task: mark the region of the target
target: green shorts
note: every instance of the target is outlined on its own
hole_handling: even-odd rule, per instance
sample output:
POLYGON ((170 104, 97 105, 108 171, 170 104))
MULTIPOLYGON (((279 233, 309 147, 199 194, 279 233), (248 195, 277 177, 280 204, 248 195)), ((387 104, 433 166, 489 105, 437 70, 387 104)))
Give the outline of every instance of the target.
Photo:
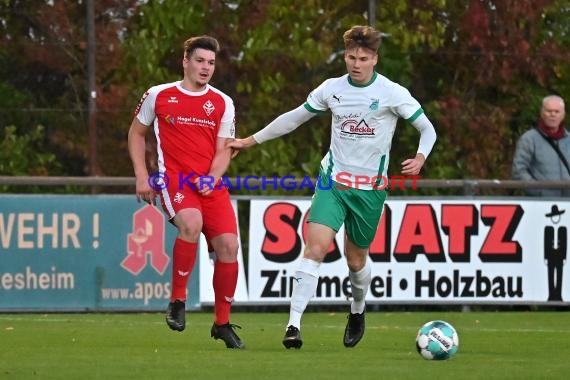
POLYGON ((387 194, 385 190, 367 190, 348 188, 344 185, 321 176, 322 182, 315 190, 312 201, 308 221, 325 225, 338 232, 344 222, 345 230, 352 243, 361 248, 368 248, 374 239, 382 213, 384 204, 387 194))

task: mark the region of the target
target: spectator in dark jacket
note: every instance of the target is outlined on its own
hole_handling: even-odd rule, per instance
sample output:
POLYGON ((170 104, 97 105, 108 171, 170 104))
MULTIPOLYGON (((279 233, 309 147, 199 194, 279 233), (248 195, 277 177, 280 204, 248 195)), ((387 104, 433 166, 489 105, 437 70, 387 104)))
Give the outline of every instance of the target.
MULTIPOLYGON (((512 166, 512 177, 517 180, 540 181, 570 181, 570 167, 566 166, 563 160, 557 152, 556 147, 565 159, 567 163, 570 162, 570 132, 564 128, 563 122, 565 115, 565 106, 564 101, 560 96, 550 95, 543 99, 539 120, 537 125, 524 133, 517 143, 512 166)), ((525 190, 527 195, 554 197, 570 197, 570 189, 529 189, 525 190)))

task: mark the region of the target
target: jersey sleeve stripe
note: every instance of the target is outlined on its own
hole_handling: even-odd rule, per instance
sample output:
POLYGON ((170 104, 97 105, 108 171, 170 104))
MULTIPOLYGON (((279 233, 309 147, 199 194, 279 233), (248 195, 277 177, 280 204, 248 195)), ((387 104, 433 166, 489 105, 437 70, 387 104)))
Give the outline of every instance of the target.
POLYGON ((421 108, 419 108, 414 114, 407 119, 406 120, 410 122, 412 122, 416 120, 420 115, 424 113, 424 110, 421 108))
POLYGON ((305 109, 306 109, 310 112, 314 113, 318 113, 321 114, 326 112, 327 111, 323 111, 315 109, 312 107, 306 102, 304 104, 305 109))

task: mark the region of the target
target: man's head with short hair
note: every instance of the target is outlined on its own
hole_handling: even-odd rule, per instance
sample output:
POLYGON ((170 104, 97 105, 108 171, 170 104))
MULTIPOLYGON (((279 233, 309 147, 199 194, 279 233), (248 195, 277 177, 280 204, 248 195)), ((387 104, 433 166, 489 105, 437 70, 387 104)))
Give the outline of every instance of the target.
POLYGON ((545 105, 545 104, 553 102, 558 102, 561 106, 563 110, 565 108, 565 104, 563 98, 557 95, 549 95, 545 97, 544 96, 542 103, 543 108, 545 105))
POLYGON ((374 78, 374 67, 378 61, 378 56, 377 51, 380 45, 381 39, 381 34, 373 28, 369 26, 354 26, 345 32, 343 36, 345 47, 344 58, 350 81, 358 85, 365 85, 374 78))
POLYGON ((565 106, 563 98, 557 95, 549 95, 543 98, 542 105, 540 113, 541 118, 546 126, 554 130, 559 128, 565 117, 565 106))
POLYGON ((205 35, 200 36, 192 37, 184 41, 184 55, 186 58, 190 57, 195 50, 199 48, 211 51, 217 54, 220 50, 220 46, 218 42, 215 38, 205 35))
POLYGON ((377 53, 381 43, 381 33, 377 31, 372 27, 368 26, 354 26, 343 34, 343 39, 346 50, 350 49, 359 48, 365 48, 377 53))
POLYGON ((220 49, 218 41, 213 37, 202 35, 203 36, 192 37, 185 41, 184 46, 184 57, 182 61, 184 73, 184 78, 182 84, 183 88, 190 91, 199 91, 203 90, 210 80, 215 70, 216 56, 220 49))

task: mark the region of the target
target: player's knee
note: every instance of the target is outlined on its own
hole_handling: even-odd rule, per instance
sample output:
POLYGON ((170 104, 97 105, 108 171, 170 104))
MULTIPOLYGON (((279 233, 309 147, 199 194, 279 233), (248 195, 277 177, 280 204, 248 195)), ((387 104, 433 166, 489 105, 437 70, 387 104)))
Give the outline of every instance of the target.
POLYGON ((357 272, 361 270, 365 266, 366 262, 366 258, 357 257, 351 258, 349 259, 347 256, 347 265, 350 271, 357 272))
POLYGON ((307 244, 304 251, 304 257, 318 262, 322 262, 327 252, 329 246, 325 247, 320 244, 307 244))
POLYGON ((361 270, 366 264, 368 255, 368 249, 364 249, 358 248, 353 246, 346 250, 345 253, 348 268, 353 272, 357 272, 361 270))
POLYGON ((224 250, 226 254, 231 255, 237 257, 237 253, 239 248, 239 245, 237 239, 228 239, 223 242, 224 250))
POLYGON ((190 241, 197 241, 200 235, 201 231, 201 225, 182 223, 180 223, 176 226, 178 226, 179 233, 181 237, 185 240, 190 241))
POLYGON ((237 239, 238 238, 226 237, 216 242, 215 247, 214 247, 217 258, 223 261, 227 262, 231 262, 236 260, 239 247, 239 243, 237 239))

